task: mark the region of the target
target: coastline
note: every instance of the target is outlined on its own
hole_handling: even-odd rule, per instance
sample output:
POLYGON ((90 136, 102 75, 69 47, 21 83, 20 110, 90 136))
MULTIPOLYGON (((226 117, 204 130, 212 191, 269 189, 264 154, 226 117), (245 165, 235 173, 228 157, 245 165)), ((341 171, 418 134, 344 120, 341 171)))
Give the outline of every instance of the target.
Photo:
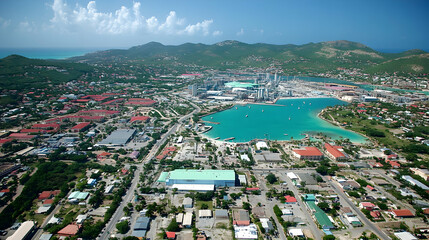
MULTIPOLYGON (((343 127, 333 121, 331 121, 322 117, 322 115, 327 108, 323 109, 315 115, 320 119, 336 127, 338 127, 346 131, 352 132, 364 138, 364 141, 351 141, 355 144, 361 145, 373 140, 363 134, 343 127)), ((247 141, 239 142, 229 141, 225 141, 221 139, 215 139, 214 137, 210 137, 206 134, 208 131, 207 132, 198 134, 201 136, 217 144, 230 144, 234 145, 238 144, 247 143, 256 140, 254 139, 247 141)), ((212 114, 221 112, 232 108, 236 105, 246 105, 250 104, 259 105, 280 106, 284 106, 284 105, 277 104, 257 103, 247 102, 234 102, 234 104, 229 108, 216 112, 205 115, 203 116, 207 116, 212 114)), ((284 100, 295 99, 308 99, 329 98, 333 98, 345 102, 345 101, 333 96, 319 96, 313 97, 284 97, 276 99, 276 101, 286 99, 284 100)), ((305 139, 307 137, 303 136, 302 138, 287 139, 283 139, 269 140, 272 141, 276 141, 284 143, 288 143, 292 141, 300 141, 305 139)))
MULTIPOLYGON (((371 141, 369 142, 373 142, 373 140, 369 137, 359 132, 357 132, 353 130, 344 128, 344 127, 338 124, 337 123, 339 122, 335 122, 331 120, 326 119, 321 115, 325 112, 326 108, 325 108, 317 114, 317 117, 335 126, 354 133, 360 135, 368 140, 366 142, 371 141)), ((361 145, 365 144, 365 142, 352 142, 352 143, 356 144, 361 145)))

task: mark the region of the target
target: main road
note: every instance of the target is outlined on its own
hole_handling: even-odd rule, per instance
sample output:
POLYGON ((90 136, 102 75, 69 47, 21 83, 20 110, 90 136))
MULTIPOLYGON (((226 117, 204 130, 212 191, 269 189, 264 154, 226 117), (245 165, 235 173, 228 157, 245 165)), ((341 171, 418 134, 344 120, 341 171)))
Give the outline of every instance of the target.
POLYGON ((110 235, 113 231, 116 225, 120 219, 123 215, 123 208, 130 202, 131 202, 134 196, 134 192, 137 190, 137 186, 140 178, 140 174, 142 173, 144 164, 151 160, 155 155, 164 142, 174 133, 178 130, 185 120, 189 119, 192 115, 201 111, 201 110, 196 104, 190 103, 195 109, 194 111, 180 118, 177 123, 176 123, 170 128, 168 132, 163 135, 159 141, 157 141, 141 164, 138 165, 133 177, 132 183, 126 194, 123 198, 122 202, 113 215, 102 233, 97 239, 109 239, 110 235))
POLYGON ((339 187, 338 185, 332 182, 332 180, 327 180, 324 176, 323 178, 324 180, 330 184, 330 185, 339 196, 345 200, 348 204, 365 224, 368 228, 380 238, 383 240, 390 240, 391 238, 389 237, 380 229, 365 216, 345 194, 339 187))

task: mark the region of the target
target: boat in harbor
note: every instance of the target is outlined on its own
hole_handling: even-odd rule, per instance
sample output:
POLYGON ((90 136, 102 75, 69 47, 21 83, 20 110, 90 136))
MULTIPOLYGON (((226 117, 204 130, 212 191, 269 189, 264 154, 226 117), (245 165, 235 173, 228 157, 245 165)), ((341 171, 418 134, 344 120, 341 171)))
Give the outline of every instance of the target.
POLYGON ((220 137, 216 137, 216 138, 213 139, 216 140, 220 139, 220 137))
POLYGON ((244 116, 247 118, 248 116, 249 115, 244 116))
POLYGON ((291 120, 291 117, 289 117, 289 120, 291 120))
POLYGON ((263 108, 262 111, 263 112, 264 112, 263 108))
POLYGON ((232 137, 224 139, 224 141, 227 141, 235 139, 235 137, 232 137))
POLYGON ((284 136, 288 136, 287 132, 286 134, 285 132, 284 136))

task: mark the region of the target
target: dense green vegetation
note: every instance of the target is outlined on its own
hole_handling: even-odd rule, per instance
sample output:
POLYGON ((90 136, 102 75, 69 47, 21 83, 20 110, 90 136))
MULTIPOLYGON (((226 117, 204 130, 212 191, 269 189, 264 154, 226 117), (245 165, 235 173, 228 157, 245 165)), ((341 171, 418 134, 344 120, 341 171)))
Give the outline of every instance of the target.
POLYGON ((0 228, 3 229, 12 225, 15 219, 22 219, 24 217, 23 213, 31 208, 33 200, 39 196, 37 195, 43 191, 60 189, 63 198, 68 191, 69 187, 68 183, 75 179, 75 174, 82 170, 83 165, 76 164, 68 165, 62 162, 50 162, 40 164, 36 173, 32 175, 30 179, 25 183, 24 188, 20 196, 7 206, 0 215, 0 228))
POLYGON ((75 61, 84 60, 90 62, 130 61, 143 60, 149 64, 159 65, 164 64, 174 65, 178 63, 182 65, 198 65, 223 69, 246 66, 259 67, 266 67, 273 62, 286 70, 307 71, 323 71, 334 70, 339 67, 356 67, 374 72, 390 72, 397 71, 397 66, 401 66, 401 70, 416 73, 427 73, 429 69, 427 66, 429 61, 426 52, 419 50, 408 51, 398 54, 382 53, 374 50, 362 44, 348 41, 340 41, 313 43, 298 45, 289 44, 285 45, 259 44, 248 44, 236 41, 225 41, 213 45, 197 44, 188 43, 176 46, 166 46, 156 42, 151 42, 147 44, 133 47, 127 50, 111 50, 94 53, 71 59, 75 61), (375 68, 380 64, 380 68, 375 68))
MULTIPOLYGON (((5 89, 13 89, 17 90, 34 88, 39 89, 43 89, 47 87, 51 84, 53 85, 79 79, 83 75, 95 71, 92 66, 85 64, 50 60, 30 59, 17 55, 12 55, 0 60, 0 88, 5 89)), ((5 97, 0 99, 0 103, 13 103, 16 99, 13 97, 5 97)))

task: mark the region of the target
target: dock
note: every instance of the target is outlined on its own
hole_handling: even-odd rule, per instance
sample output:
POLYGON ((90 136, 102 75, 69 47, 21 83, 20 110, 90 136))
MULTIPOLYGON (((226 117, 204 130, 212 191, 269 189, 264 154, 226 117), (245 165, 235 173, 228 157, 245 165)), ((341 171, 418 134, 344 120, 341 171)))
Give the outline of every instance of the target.
POLYGON ((200 122, 214 124, 219 125, 220 123, 221 122, 217 122, 205 121, 201 120, 200 122))

